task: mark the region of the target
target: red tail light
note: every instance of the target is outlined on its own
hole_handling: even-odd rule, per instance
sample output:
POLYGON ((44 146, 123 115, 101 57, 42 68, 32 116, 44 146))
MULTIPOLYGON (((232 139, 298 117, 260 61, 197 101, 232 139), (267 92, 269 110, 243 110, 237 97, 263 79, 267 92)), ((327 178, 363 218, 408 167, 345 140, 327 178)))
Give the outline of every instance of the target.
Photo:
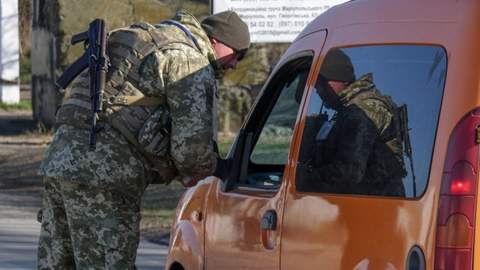
POLYGON ((478 128, 480 125, 480 108, 465 116, 454 130, 450 138, 445 164, 440 196, 437 223, 436 245, 435 258, 435 270, 473 270, 473 248, 475 229, 475 224, 478 172, 478 128))

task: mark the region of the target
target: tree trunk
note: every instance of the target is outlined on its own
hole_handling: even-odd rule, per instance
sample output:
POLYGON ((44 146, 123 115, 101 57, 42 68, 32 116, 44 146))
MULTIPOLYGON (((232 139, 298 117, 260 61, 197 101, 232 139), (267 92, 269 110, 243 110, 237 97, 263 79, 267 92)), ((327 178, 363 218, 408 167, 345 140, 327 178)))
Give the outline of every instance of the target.
POLYGON ((31 54, 32 66, 32 104, 34 119, 44 128, 49 129, 53 127, 55 122, 55 113, 57 108, 61 102, 62 96, 58 91, 54 83, 59 67, 60 61, 57 61, 60 44, 59 32, 58 31, 59 20, 58 3, 54 0, 33 0, 32 50, 31 54))

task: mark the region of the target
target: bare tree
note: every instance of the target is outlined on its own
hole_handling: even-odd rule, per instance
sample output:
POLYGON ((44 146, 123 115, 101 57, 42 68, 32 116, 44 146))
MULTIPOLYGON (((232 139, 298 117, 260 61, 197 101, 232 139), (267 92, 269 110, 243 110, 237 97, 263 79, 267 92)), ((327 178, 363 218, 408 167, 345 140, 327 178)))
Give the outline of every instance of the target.
POLYGON ((23 57, 28 56, 30 53, 32 41, 31 37, 32 33, 32 1, 28 0, 19 1, 19 14, 20 48, 20 56, 23 57))

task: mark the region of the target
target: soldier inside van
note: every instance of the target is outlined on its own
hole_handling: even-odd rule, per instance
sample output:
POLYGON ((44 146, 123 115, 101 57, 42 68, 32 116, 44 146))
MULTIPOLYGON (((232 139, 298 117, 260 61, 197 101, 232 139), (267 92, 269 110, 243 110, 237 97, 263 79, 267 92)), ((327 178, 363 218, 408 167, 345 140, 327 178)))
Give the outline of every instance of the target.
POLYGON ((389 96, 382 95, 375 87, 371 72, 355 80, 354 69, 350 59, 342 50, 336 49, 328 53, 321 68, 316 85, 316 91, 323 101, 323 106, 336 111, 329 116, 323 112, 318 115, 309 116, 306 121, 297 179, 297 190, 307 192, 342 193, 347 194, 365 194, 389 196, 405 196, 405 191, 402 180, 406 173, 403 158, 402 138, 397 106, 389 96))

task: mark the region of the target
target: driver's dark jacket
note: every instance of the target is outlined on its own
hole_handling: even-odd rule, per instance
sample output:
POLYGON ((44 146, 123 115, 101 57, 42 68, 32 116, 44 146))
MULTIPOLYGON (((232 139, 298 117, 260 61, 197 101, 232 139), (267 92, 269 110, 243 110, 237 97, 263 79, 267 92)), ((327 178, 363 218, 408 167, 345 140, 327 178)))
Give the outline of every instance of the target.
POLYGON ((397 115, 397 107, 390 97, 384 96, 375 88, 371 74, 367 74, 349 86, 339 94, 341 102, 336 107, 337 113, 333 118, 333 126, 325 139, 316 141, 314 157, 307 166, 301 166, 297 183, 298 190, 332 193, 367 194, 394 196, 405 196, 405 191, 401 180, 406 174, 403 158, 403 153, 399 122, 397 115))

